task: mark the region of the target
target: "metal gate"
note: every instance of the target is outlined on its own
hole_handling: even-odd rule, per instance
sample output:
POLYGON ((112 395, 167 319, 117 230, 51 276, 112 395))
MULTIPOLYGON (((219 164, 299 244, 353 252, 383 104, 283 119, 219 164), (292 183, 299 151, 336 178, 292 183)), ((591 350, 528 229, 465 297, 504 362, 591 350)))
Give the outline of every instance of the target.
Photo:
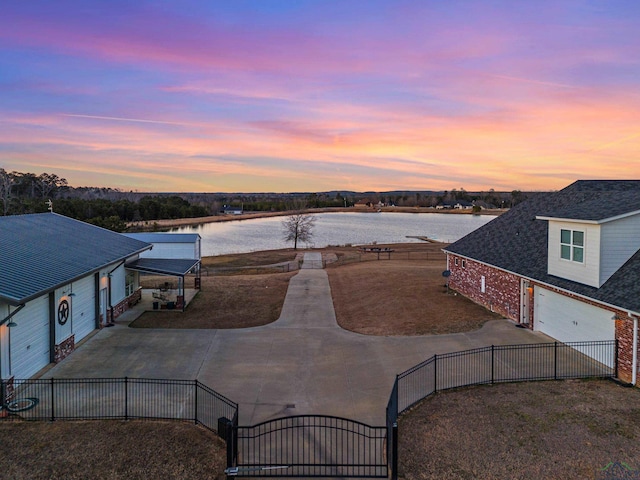
POLYGON ((388 428, 370 426, 363 423, 338 417, 318 415, 305 415, 281 418, 265 422, 252 426, 238 426, 229 421, 227 434, 228 462, 227 475, 246 477, 260 476, 269 477, 341 477, 364 478, 388 478, 388 470, 385 452, 388 428))

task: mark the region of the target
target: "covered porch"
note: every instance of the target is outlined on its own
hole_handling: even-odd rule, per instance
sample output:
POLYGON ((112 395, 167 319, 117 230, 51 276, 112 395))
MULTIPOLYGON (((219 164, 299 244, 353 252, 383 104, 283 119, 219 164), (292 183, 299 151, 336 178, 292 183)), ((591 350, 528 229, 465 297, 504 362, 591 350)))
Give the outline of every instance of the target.
POLYGON ((141 291, 140 306, 146 310, 179 310, 184 311, 186 307, 200 290, 200 259, 169 259, 141 258, 126 264, 126 268, 145 276, 140 279, 141 291))

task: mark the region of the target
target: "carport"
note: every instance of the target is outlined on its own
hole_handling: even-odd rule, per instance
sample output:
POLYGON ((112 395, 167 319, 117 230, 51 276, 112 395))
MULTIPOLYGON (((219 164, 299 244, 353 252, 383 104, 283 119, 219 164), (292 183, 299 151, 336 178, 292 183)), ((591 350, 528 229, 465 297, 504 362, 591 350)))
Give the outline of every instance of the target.
MULTIPOLYGON (((153 298, 157 299, 158 303, 165 302, 167 306, 172 305, 184 311, 188 303, 195 294, 187 298, 185 284, 185 277, 189 274, 196 274, 193 291, 196 292, 200 289, 200 259, 178 259, 156 258, 141 258, 126 264, 124 268, 146 274, 178 277, 177 292, 175 302, 172 302, 169 295, 164 296, 162 284, 157 287, 158 292, 152 291, 153 298)), ((168 282, 165 283, 165 291, 168 291, 168 282)))

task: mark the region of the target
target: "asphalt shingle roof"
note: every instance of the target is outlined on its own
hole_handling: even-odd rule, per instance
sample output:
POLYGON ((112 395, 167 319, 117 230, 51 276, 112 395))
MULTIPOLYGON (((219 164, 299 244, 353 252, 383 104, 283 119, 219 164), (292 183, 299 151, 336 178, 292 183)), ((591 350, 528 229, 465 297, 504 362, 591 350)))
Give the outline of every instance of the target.
POLYGON ((35 214, 0 217, 0 300, 16 305, 32 299, 115 262, 123 260, 149 248, 150 244, 92 225, 53 213, 35 214))
POLYGON ((600 221, 627 213, 640 211, 640 181, 629 180, 619 181, 606 180, 602 181, 578 181, 555 193, 537 194, 449 246, 444 250, 457 254, 612 305, 640 313, 640 250, 635 254, 599 288, 592 287, 547 274, 548 230, 548 221, 535 217, 570 218, 578 220, 600 221))

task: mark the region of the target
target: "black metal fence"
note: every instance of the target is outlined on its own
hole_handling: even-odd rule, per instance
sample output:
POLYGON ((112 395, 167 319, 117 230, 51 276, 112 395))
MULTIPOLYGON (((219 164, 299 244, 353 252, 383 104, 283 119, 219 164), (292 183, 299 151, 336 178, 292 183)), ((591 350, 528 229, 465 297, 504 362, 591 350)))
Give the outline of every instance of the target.
POLYGON ((8 415, 5 419, 38 420, 54 421, 59 420, 128 419, 165 419, 189 421, 202 425, 212 431, 218 433, 218 421, 220 417, 232 418, 237 415, 238 405, 198 381, 184 380, 125 378, 67 379, 58 378, 27 380, 14 380, 9 383, 3 383, 3 411, 10 411, 11 402, 21 398, 30 398, 37 399, 37 404, 28 410, 21 411, 19 416, 8 415))
POLYGON ((310 415, 281 418, 252 426, 238 426, 238 405, 198 381, 124 378, 108 379, 53 379, 15 380, 1 383, 2 414, 10 413, 5 419, 37 420, 142 419, 167 419, 189 421, 202 425, 227 440, 227 474, 240 476, 295 477, 353 477, 398 478, 398 416, 420 401, 439 391, 466 386, 532 380, 617 377, 617 341, 597 341, 592 342, 552 343, 490 346, 434 356, 396 376, 386 410, 386 426, 371 426, 348 419, 318 415, 310 415), (13 416, 11 412, 20 399, 36 399, 36 405, 13 416))
POLYGON ((235 440, 228 439, 228 446, 236 449, 232 456, 234 461, 233 466, 229 471, 238 476, 322 477, 388 478, 388 466, 385 456, 386 428, 370 426, 363 423, 338 417, 319 415, 304 415, 276 419, 251 426, 236 426, 234 430, 235 440))
POLYGON ((356 251, 344 255, 340 255, 335 261, 331 261, 323 260, 323 268, 342 266, 348 264, 373 261, 390 260, 408 260, 415 261, 419 260, 430 261, 445 261, 446 255, 440 251, 426 251, 418 250, 388 251, 381 249, 378 251, 370 250, 366 252, 360 251, 356 251))
MULTIPOLYGON (((386 411, 387 427, 389 438, 397 434, 397 424, 399 415, 420 401, 439 391, 466 386, 522 381, 588 378, 609 378, 617 376, 617 340, 562 343, 557 342, 532 344, 492 346, 444 354, 434 356, 396 376, 386 411)), ((397 478, 397 442, 390 441, 387 450, 392 479, 397 478)))

